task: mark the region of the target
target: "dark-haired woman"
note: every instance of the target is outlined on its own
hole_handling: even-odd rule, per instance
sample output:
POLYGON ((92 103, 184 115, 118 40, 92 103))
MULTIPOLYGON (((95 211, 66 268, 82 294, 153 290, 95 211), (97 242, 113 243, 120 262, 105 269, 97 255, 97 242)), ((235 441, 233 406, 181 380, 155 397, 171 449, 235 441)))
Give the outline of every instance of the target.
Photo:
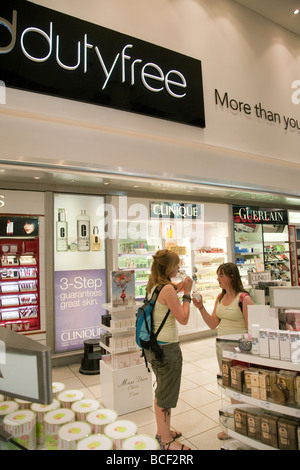
MULTIPOLYGON (((193 297, 193 303, 199 310, 206 324, 212 329, 218 328, 218 336, 223 336, 235 334, 243 334, 248 332, 248 306, 254 303, 249 295, 245 290, 243 286, 238 268, 234 263, 224 263, 219 266, 217 270, 217 279, 222 290, 216 300, 213 311, 211 315, 207 312, 203 304, 202 296, 199 293, 199 298, 193 297), (241 294, 244 294, 242 300, 242 308, 239 306, 241 294)), ((222 371, 222 360, 224 343, 217 341, 216 346, 217 355, 220 371, 222 371)), ((229 437, 223 432, 218 434, 219 439, 226 439, 229 437)), ((229 345, 228 341, 226 344, 229 345)))
POLYGON ((151 272, 147 286, 147 295, 149 299, 157 286, 162 286, 153 311, 153 316, 154 332, 156 332, 169 309, 170 312, 166 322, 158 335, 157 340, 163 352, 163 356, 162 360, 156 359, 155 354, 151 351, 145 350, 145 354, 148 362, 151 363, 152 369, 156 377, 157 386, 155 392, 155 398, 154 405, 157 427, 157 438, 162 449, 167 450, 190 450, 189 448, 177 442, 176 438, 182 434, 175 431, 171 431, 171 409, 176 407, 179 395, 182 369, 182 355, 178 339, 177 321, 181 324, 187 324, 189 318, 191 297, 190 295, 193 281, 190 277, 186 277, 183 282, 176 285, 172 283, 172 278, 175 278, 179 269, 179 257, 176 253, 166 249, 158 251, 153 257, 153 262, 151 268, 151 272), (181 305, 177 293, 183 289, 183 301, 181 305))

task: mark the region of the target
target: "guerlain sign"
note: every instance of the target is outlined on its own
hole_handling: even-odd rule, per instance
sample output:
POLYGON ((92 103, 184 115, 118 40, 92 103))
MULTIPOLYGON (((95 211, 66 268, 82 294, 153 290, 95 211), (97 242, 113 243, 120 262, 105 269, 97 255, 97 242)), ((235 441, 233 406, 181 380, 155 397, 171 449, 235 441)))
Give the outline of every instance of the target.
POLYGON ((143 114, 201 127, 205 127, 201 61, 79 19, 45 8, 25 0, 12 0, 0 3, 0 79, 8 86, 70 99, 77 100, 143 114))

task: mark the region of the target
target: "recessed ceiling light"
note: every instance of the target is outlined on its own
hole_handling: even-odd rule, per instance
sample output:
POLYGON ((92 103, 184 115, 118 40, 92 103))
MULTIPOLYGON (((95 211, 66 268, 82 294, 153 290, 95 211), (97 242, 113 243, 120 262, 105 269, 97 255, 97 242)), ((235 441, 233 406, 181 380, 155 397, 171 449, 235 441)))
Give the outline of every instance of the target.
POLYGON ((38 176, 34 176, 34 177, 35 180, 39 180, 41 178, 38 176))
POLYGON ((132 186, 135 188, 139 188, 139 186, 137 185, 132 186))
POLYGON ((300 11, 299 9, 295 9, 294 11, 294 15, 297 15, 300 11))
POLYGON ((111 183, 107 182, 104 182, 104 185, 109 185, 111 183))

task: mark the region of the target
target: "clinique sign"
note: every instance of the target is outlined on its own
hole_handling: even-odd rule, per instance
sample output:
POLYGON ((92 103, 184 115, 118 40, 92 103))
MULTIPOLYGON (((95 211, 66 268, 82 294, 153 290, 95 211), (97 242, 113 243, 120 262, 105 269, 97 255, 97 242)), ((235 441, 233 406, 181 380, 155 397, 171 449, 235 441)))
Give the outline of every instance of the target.
POLYGON ((0 5, 0 79, 8 86, 111 107, 145 114, 201 127, 205 126, 201 62, 197 60, 119 33, 22 0, 15 0, 0 5))

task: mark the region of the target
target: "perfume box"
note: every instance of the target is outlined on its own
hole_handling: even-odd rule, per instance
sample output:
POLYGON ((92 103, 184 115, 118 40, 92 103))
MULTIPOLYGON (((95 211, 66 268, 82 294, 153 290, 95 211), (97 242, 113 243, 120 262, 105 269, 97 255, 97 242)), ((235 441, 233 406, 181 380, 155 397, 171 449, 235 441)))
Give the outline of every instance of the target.
POLYGON ((270 358, 275 359, 280 359, 279 339, 279 330, 269 330, 269 352, 270 358))
POLYGON ((261 418, 264 412, 263 410, 256 410, 252 411, 248 411, 247 416, 247 436, 253 439, 260 440, 261 438, 261 418))
POLYGON ((236 365, 236 366, 231 367, 230 372, 231 388, 242 392, 243 391, 244 381, 244 373, 246 369, 248 368, 240 365, 236 365))
POLYGON ((277 423, 278 429, 278 437, 279 449, 284 450, 297 450, 298 446, 297 437, 297 432, 299 424, 299 420, 295 418, 296 419, 291 418, 280 418, 277 423))
POLYGON ((270 357, 269 350, 269 330, 264 328, 261 328, 259 331, 259 342, 260 356, 265 357, 270 357))
POLYGON ((134 270, 123 271, 123 270, 117 271, 111 271, 111 302, 113 307, 120 307, 122 306, 127 307, 134 306, 135 302, 135 279, 134 270))
POLYGON ((261 442, 272 447, 277 448, 278 448, 277 424, 279 417, 275 415, 267 413, 264 413, 261 418, 261 442))
POLYGON ((280 354, 280 358, 281 360, 290 361, 291 357, 290 336, 289 331, 281 330, 279 332, 279 340, 280 354))
POLYGON ((234 411, 234 420, 235 432, 247 436, 247 411, 244 409, 240 408, 236 408, 234 411))
POLYGON ((227 358, 223 358, 222 361, 222 382, 223 386, 228 387, 230 387, 230 370, 233 365, 233 361, 232 360, 227 358))

